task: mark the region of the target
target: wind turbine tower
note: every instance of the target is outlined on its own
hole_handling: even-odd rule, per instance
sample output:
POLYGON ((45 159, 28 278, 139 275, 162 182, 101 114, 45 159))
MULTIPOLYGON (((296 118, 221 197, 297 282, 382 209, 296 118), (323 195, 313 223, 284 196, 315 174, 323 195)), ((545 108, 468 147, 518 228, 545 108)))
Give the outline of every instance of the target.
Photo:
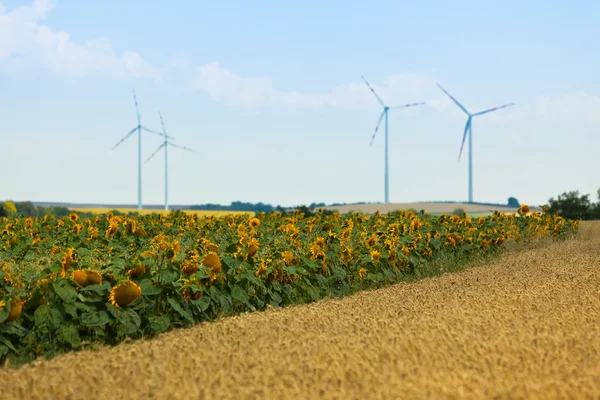
POLYGON ((370 145, 371 146, 381 123, 385 116, 385 161, 384 184, 385 185, 384 192, 385 203, 388 204, 389 202, 389 183, 388 152, 388 114, 389 110, 399 109, 404 108, 427 104, 423 102, 407 104, 400 106, 391 107, 387 106, 381 98, 375 91, 364 77, 362 76, 363 81, 364 81, 370 90, 382 106, 383 110, 380 116, 371 140, 370 145))
POLYGON ((162 134, 164 141, 150 157, 146 161, 146 163, 163 148, 165 153, 164 163, 164 182, 165 210, 168 210, 168 155, 168 146, 170 146, 192 152, 196 152, 195 151, 186 147, 177 145, 170 142, 166 139, 170 137, 167 136, 163 118, 159 111, 159 115, 163 132, 162 134))
POLYGON ((149 129, 141 125, 141 121, 139 109, 136 95, 133 89, 133 94, 137 117, 138 124, 124 137, 115 145, 112 148, 113 151, 116 148, 128 138, 132 135, 137 131, 138 135, 138 209, 142 210, 142 164, 141 159, 142 139, 141 134, 142 130, 156 135, 163 136, 163 134, 149 129))
POLYGON ((469 203, 473 203, 473 170, 472 157, 473 153, 472 142, 472 119, 473 117, 482 115, 508 107, 516 103, 511 103, 489 109, 475 113, 471 113, 459 102, 451 95, 438 83, 437 86, 460 108, 468 117, 464 132, 459 155, 459 162, 461 157, 467 134, 469 135, 469 160, 468 173, 469 177, 468 200, 469 203))

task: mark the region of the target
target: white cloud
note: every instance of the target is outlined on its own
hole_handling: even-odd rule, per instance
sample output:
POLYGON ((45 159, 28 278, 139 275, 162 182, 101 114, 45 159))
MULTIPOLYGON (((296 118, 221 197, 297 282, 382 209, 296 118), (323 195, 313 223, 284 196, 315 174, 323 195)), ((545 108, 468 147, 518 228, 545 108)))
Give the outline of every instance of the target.
MULTIPOLYGON (((193 88, 207 93, 213 99, 223 104, 256 108, 258 107, 289 106, 307 108, 316 108, 324 106, 329 106, 353 110, 377 106, 377 102, 366 86, 361 80, 336 87, 327 92, 317 93, 305 93, 297 91, 280 91, 275 88, 271 79, 267 77, 243 77, 215 63, 210 63, 197 68, 192 83, 193 88)), ((434 79, 427 74, 406 72, 393 75, 387 78, 383 85, 375 85, 370 82, 379 95, 391 106, 427 100, 424 96, 440 95, 431 90, 434 79)))
POLYGON ((39 23, 46 18, 54 6, 49 0, 35 0, 31 5, 19 7, 7 12, 5 8, 0 3, 0 60, 9 62, 19 60, 49 68, 60 77, 75 77, 100 76, 119 79, 128 77, 150 79, 159 79, 165 71, 156 68, 144 61, 139 53, 125 51, 121 56, 116 54, 111 44, 107 39, 101 38, 80 43, 75 41, 65 32, 52 30, 47 26, 39 23))

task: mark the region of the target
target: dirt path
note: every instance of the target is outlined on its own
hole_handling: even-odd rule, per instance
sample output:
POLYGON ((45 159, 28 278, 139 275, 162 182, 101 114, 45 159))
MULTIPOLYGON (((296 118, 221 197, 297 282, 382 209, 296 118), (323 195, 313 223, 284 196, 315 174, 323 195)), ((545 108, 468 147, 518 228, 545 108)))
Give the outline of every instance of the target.
POLYGON ((130 343, 96 353, 84 352, 30 365, 18 370, 0 370, 0 399, 82 399, 269 398, 286 399, 309 398, 377 399, 472 398, 600 398, 600 223, 583 224, 580 238, 544 248, 509 254, 497 262, 456 274, 361 294, 341 300, 329 300, 310 305, 242 316, 166 334, 156 340, 130 343))

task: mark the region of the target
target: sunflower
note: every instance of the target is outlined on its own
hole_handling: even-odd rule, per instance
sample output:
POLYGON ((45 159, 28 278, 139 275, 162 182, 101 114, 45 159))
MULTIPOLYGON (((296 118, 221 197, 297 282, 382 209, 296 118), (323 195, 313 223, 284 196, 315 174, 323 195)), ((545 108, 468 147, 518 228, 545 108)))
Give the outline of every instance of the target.
POLYGON ((249 220, 249 223, 251 227, 256 228, 260 225, 260 221, 259 219, 254 217, 249 220))
POLYGON ((14 320, 18 319, 22 312, 22 308, 23 302, 22 302, 17 298, 13 298, 10 303, 11 307, 11 310, 7 319, 5 320, 8 322, 14 321, 14 320))
POLYGON ((204 258, 202 262, 203 265, 208 268, 212 269, 213 272, 218 273, 222 271, 222 267, 221 262, 219 258, 216 254, 212 253, 208 253, 204 258))
POLYGON ((293 255, 291 251, 285 251, 281 254, 284 261, 288 266, 292 265, 293 259, 293 255))
POLYGON ((71 279, 81 286, 84 287, 86 286, 87 275, 85 271, 81 270, 73 270, 71 274, 71 279))
POLYGON ((98 271, 87 269, 86 271, 85 269, 86 275, 86 286, 93 285, 101 285, 103 281, 101 275, 98 271))
POLYGON ((378 262, 381 257, 381 253, 379 251, 375 250, 372 250, 370 254, 371 258, 374 262, 378 262))
POLYGON ((78 214, 74 213, 72 213, 69 215, 69 219, 73 222, 77 222, 79 219, 79 218, 78 214))
POLYGON ((181 292, 183 296, 186 300, 196 300, 203 296, 203 292, 201 284, 198 280, 192 280, 186 282, 182 287, 181 292))
POLYGON ((530 212, 530 207, 526 204, 522 204, 519 209, 518 212, 518 213, 522 215, 526 214, 530 212))
POLYGON ((374 234, 372 234, 366 242, 365 245, 368 248, 366 249, 370 249, 373 247, 377 244, 377 236, 374 234))
POLYGON ((191 275, 198 271, 199 265, 196 259, 187 259, 185 260, 184 260, 182 268, 181 267, 182 274, 187 275, 191 275))
POLYGON ((130 277, 134 277, 135 278, 140 276, 144 274, 146 270, 144 264, 140 263, 139 262, 136 266, 130 269, 129 268, 128 274, 130 277))
POLYGON ((66 276, 66 272, 72 265, 76 258, 75 248, 69 248, 65 254, 62 261, 61 260, 62 269, 60 274, 61 278, 66 276))
POLYGON ((110 303, 116 307, 126 306, 132 303, 141 296, 142 292, 140 286, 131 280, 127 280, 112 288, 110 293, 109 298, 110 303))
POLYGON ((367 270, 365 268, 361 268, 358 273, 361 280, 362 278, 363 280, 363 277, 367 274, 367 270))
POLYGON ((0 311, 4 310, 5 306, 6 306, 6 302, 4 300, 0 300, 0 311))
POLYGON ((249 251, 248 252, 248 257, 250 257, 251 258, 255 256, 258 250, 259 243, 257 239, 254 238, 249 240, 248 247, 249 251))

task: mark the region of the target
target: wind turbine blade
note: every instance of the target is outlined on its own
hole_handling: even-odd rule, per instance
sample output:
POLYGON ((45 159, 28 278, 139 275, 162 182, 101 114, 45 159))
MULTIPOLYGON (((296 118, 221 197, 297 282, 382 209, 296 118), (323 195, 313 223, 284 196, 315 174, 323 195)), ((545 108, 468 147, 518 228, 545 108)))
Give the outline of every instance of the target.
POLYGON ((152 155, 148 157, 148 159, 144 162, 146 163, 155 155, 166 145, 164 143, 160 145, 154 153, 152 153, 152 155))
POLYGON ((129 137, 138 130, 138 127, 135 127, 124 137, 115 145, 110 149, 113 150, 126 140, 129 137))
POLYGON ((378 122, 375 129, 370 142, 370 146, 372 146, 372 144, 376 135, 377 132, 382 121, 385 113, 385 109, 381 114, 378 120, 378 122))
POLYGON ((147 128, 143 126, 140 128, 150 133, 161 136, 166 136, 167 138, 174 139, 173 137, 166 135, 162 135, 164 134, 147 128))
POLYGON ((470 130, 472 118, 470 117, 469 117, 465 127, 464 133, 461 145, 459 156, 459 161, 460 161, 463 149, 467 135, 468 131, 470 130))
POLYGON ((163 134, 166 138, 167 136, 166 131, 162 115, 160 112, 158 112, 159 114, 160 119, 163 132, 163 134))
POLYGON ((516 103, 511 103, 496 107, 486 110, 473 114, 473 116, 477 116, 485 114, 491 112, 495 111, 511 106, 515 104, 516 103))
POLYGON ((383 107, 387 107, 386 106, 384 102, 377 94, 368 82, 364 77, 365 76, 361 76, 364 81, 374 95, 383 107))
POLYGON ((437 85, 453 102, 462 110, 468 115, 470 115, 470 114, 464 106, 459 102, 448 92, 438 83, 437 84, 437 85))
POLYGON ((403 106, 390 107, 390 109, 400 109, 415 106, 424 105, 427 103, 423 102, 417 102, 419 103, 414 103, 402 105, 403 106))
POLYGON ((178 148, 195 153, 196 151, 192 149, 188 148, 184 146, 177 145, 170 142, 167 142, 168 145, 178 148))

